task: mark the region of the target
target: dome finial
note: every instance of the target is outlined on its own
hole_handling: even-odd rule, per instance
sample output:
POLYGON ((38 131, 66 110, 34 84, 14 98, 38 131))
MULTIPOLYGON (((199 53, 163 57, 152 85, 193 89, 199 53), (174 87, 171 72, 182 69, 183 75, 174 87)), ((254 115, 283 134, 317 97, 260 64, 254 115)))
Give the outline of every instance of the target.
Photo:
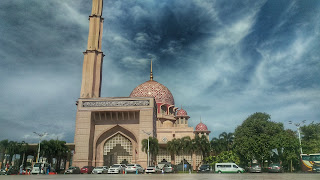
POLYGON ((153 81, 153 77, 152 68, 152 58, 151 60, 151 66, 150 77, 150 81, 153 81))
POLYGON ((200 123, 202 123, 201 116, 200 117, 200 123))

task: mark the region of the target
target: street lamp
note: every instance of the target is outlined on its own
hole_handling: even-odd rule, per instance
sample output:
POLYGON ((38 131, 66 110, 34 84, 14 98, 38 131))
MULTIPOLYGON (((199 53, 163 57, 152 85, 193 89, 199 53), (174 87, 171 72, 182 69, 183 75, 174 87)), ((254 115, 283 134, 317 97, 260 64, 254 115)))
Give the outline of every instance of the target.
POLYGON ((151 134, 151 132, 147 132, 143 130, 142 130, 144 133, 148 135, 148 144, 147 157, 147 166, 149 166, 150 157, 149 156, 149 147, 150 145, 149 138, 151 134))
POLYGON ((40 145, 42 137, 46 136, 48 134, 46 132, 41 134, 36 132, 32 132, 35 134, 39 136, 39 145, 38 149, 37 160, 35 161, 39 162, 40 149, 40 145))
POLYGON ((304 120, 300 123, 294 123, 291 121, 289 121, 289 124, 292 124, 296 126, 297 128, 299 140, 300 146, 300 151, 302 155, 303 153, 301 143, 300 127, 300 125, 305 123, 307 121, 305 120, 304 120))

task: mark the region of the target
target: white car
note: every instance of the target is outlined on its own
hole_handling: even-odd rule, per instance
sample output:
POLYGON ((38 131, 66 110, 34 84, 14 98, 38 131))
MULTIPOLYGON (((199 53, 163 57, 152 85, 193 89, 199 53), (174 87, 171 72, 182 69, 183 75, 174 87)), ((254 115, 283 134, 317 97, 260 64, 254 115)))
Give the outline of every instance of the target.
POLYGON ((108 170, 108 174, 122 174, 125 170, 126 166, 122 164, 115 164, 111 166, 108 170))
POLYGON ((144 169, 138 164, 128 164, 126 168, 126 172, 129 173, 144 173, 144 169))
POLYGON ((47 171, 46 170, 49 166, 49 164, 47 163, 35 163, 33 166, 31 173, 32 174, 43 174, 47 171))
POLYGON ((145 171, 147 173, 161 173, 162 170, 157 166, 148 166, 145 171))
POLYGON ((108 173, 108 167, 106 166, 98 166, 100 167, 96 167, 92 170, 92 174, 104 174, 108 173))

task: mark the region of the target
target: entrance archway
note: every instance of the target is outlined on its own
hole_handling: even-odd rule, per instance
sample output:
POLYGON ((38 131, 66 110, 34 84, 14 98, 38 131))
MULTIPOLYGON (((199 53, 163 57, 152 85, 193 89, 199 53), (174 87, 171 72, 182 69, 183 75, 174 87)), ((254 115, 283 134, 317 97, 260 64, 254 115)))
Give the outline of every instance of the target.
POLYGON ((124 164, 131 163, 132 161, 132 143, 130 140, 119 133, 117 133, 117 134, 105 142, 103 150, 103 156, 104 162, 103 164, 108 167, 114 164, 124 164))

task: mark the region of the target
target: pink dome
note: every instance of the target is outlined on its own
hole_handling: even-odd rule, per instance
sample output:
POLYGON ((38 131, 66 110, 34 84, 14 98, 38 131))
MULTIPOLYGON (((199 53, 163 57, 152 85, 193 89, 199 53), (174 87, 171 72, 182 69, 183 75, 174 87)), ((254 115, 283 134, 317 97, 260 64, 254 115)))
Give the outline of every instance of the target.
POLYGON ((160 83, 159 83, 156 81, 150 80, 146 82, 141 84, 138 86, 131 92, 130 97, 154 97, 156 101, 156 103, 161 103, 165 104, 174 105, 174 100, 173 96, 168 88, 160 83))
POLYGON ((176 115, 179 116, 188 116, 186 111, 185 110, 181 108, 182 109, 178 110, 176 115))
POLYGON ((198 131, 208 131, 208 129, 206 125, 201 122, 196 126, 195 130, 198 131))

